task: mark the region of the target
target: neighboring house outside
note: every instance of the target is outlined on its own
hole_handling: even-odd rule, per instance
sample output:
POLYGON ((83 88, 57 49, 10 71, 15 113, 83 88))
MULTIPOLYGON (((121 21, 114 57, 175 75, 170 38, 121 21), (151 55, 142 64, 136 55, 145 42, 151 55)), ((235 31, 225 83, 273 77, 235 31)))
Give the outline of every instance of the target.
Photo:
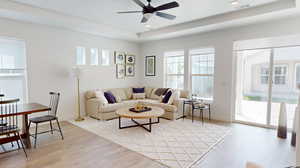
MULTIPOLYGON (((280 50, 275 50, 274 55, 273 81, 272 94, 272 102, 285 102, 295 104, 297 100, 299 93, 297 89, 297 83, 300 83, 300 52, 294 52, 294 50, 280 50)), ((269 76, 270 70, 269 68, 270 50, 258 50, 251 53, 252 54, 247 53, 246 59, 244 59, 244 63, 245 67, 244 70, 246 75, 243 77, 244 99, 249 100, 254 100, 267 101, 268 95, 269 76)))

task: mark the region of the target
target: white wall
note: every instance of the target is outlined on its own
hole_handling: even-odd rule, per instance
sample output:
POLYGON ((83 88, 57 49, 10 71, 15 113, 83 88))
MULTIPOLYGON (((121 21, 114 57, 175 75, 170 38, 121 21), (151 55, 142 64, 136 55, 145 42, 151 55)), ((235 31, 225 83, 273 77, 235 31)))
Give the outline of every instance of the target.
MULTIPOLYGON (((57 91, 61 92, 61 99, 59 111, 60 120, 65 120, 75 118, 76 107, 75 102, 76 89, 75 88, 75 81, 70 75, 70 70, 75 64, 75 60, 76 46, 83 46, 89 48, 109 49, 111 51, 125 51, 139 56, 139 48, 138 44, 119 40, 114 40, 91 35, 88 34, 75 32, 62 29, 34 24, 23 23, 10 20, 0 19, 0 37, 11 37, 24 40, 26 44, 27 65, 28 75, 29 102, 37 102, 45 104, 48 104, 49 100, 48 91, 57 91)), ((81 92, 91 89, 98 88, 107 88, 122 87, 136 85, 139 83, 138 76, 140 76, 139 71, 136 71, 136 77, 118 80, 115 76, 115 66, 112 66, 106 67, 100 67, 86 68, 81 85, 81 92)), ((141 68, 138 63, 137 69, 141 68)), ((137 56, 137 61, 140 61, 137 56)))
POLYGON ((215 61, 214 96, 214 102, 212 108, 212 118, 219 120, 231 121, 234 113, 235 81, 235 58, 233 52, 233 45, 235 41, 259 38, 272 37, 285 35, 298 34, 300 33, 300 16, 296 16, 278 20, 239 27, 221 30, 182 37, 170 39, 146 42, 141 45, 141 56, 153 55, 157 55, 157 77, 144 78, 144 83, 149 86, 163 87, 163 52, 172 50, 185 49, 186 51, 191 48, 208 47, 214 47, 216 52, 215 61))

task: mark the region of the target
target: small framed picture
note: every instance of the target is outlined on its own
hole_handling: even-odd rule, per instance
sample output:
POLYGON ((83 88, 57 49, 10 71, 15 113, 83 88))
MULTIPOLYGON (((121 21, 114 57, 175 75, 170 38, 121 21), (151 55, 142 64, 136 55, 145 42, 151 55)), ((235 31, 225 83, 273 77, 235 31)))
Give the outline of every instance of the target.
POLYGON ((117 79, 123 79, 125 76, 125 65, 121 64, 117 64, 116 67, 116 75, 117 79))
POLYGON ((135 64, 135 56, 133 55, 126 55, 126 64, 135 64))
POLYGON ((126 76, 129 77, 134 77, 135 75, 135 70, 134 65, 126 65, 126 76))
POLYGON ((115 64, 125 64, 125 53, 123 52, 117 52, 117 51, 114 53, 115 57, 115 64))
POLYGON ((154 56, 146 56, 145 63, 145 76, 156 76, 156 57, 154 56))

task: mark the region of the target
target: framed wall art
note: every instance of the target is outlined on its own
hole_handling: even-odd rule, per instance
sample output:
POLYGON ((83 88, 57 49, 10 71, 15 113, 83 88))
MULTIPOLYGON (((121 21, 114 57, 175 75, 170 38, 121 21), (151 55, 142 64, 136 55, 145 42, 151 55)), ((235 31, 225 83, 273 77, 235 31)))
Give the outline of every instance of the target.
POLYGON ((133 55, 126 55, 126 64, 135 64, 135 56, 133 55))
POLYGON ((134 77, 135 75, 135 69, 134 65, 127 64, 126 67, 126 73, 125 73, 127 77, 134 77))
POLYGON ((156 56, 146 56, 145 59, 145 76, 156 76, 156 56))
POLYGON ((121 64, 117 64, 116 67, 116 75, 117 79, 123 79, 125 76, 125 65, 121 64))
POLYGON ((115 51, 114 56, 115 54, 115 64, 125 64, 125 53, 123 52, 119 52, 115 51))

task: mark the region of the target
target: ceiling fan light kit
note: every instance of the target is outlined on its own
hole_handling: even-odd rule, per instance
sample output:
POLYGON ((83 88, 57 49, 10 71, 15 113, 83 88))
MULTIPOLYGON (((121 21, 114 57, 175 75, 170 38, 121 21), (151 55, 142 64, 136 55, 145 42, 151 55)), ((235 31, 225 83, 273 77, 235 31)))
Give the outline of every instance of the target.
POLYGON ((133 0, 135 3, 141 7, 142 7, 142 10, 140 11, 133 11, 117 12, 120 14, 137 13, 142 13, 143 15, 143 19, 142 17, 141 23, 145 23, 154 15, 170 20, 174 20, 176 17, 176 16, 162 12, 159 11, 161 11, 170 9, 174 8, 179 7, 179 5, 178 3, 174 1, 166 4, 161 5, 157 7, 153 7, 151 4, 151 0, 147 0, 148 4, 146 5, 139 0, 133 0))

